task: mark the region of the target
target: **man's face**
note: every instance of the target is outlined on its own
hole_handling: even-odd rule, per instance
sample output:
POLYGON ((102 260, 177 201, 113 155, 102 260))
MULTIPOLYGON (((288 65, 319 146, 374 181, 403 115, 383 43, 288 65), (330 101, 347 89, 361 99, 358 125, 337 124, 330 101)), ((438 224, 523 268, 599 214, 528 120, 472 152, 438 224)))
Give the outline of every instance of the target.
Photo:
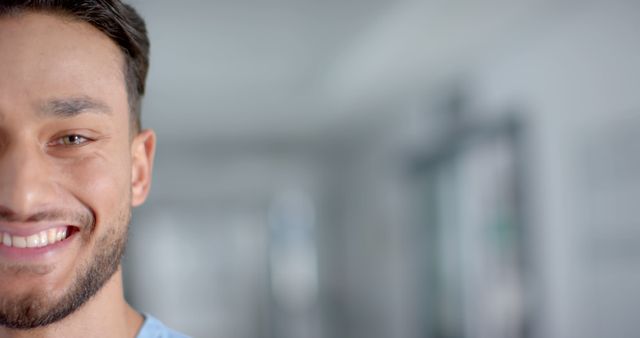
POLYGON ((19 328, 43 325, 61 319, 83 303, 107 281, 117 269, 124 245, 131 207, 141 204, 146 197, 153 150, 154 138, 150 131, 131 137, 128 101, 123 72, 124 57, 116 45, 105 35, 88 24, 54 15, 25 13, 17 16, 0 17, 0 234, 4 243, 0 245, 0 325, 19 328))

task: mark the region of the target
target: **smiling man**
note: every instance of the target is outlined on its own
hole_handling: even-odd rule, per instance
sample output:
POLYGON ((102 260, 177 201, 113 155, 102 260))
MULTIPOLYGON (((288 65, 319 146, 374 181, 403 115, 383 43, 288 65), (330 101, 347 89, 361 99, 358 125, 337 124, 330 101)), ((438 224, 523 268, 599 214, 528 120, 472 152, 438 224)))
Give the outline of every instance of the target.
POLYGON ((181 337, 150 316, 143 316, 130 307, 124 298, 120 262, 125 246, 131 209, 143 203, 149 191, 155 144, 154 132, 140 129, 140 102, 144 93, 149 45, 144 22, 132 8, 116 0, 72 1, 55 0, 10 1, 0 0, 0 337, 181 337))

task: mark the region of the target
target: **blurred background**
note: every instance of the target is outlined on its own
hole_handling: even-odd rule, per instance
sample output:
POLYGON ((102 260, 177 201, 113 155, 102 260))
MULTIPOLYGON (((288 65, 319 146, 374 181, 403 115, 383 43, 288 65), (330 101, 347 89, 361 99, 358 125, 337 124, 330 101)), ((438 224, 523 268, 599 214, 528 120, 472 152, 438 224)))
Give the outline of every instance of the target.
POLYGON ((194 337, 255 338, 560 338, 638 337, 640 328, 640 146, 640 2, 634 0, 421 0, 273 0, 197 1, 139 0, 131 2, 147 20, 152 44, 151 68, 143 115, 143 126, 156 129, 159 139, 153 187, 149 202, 135 211, 124 269, 127 298, 139 309, 194 337))

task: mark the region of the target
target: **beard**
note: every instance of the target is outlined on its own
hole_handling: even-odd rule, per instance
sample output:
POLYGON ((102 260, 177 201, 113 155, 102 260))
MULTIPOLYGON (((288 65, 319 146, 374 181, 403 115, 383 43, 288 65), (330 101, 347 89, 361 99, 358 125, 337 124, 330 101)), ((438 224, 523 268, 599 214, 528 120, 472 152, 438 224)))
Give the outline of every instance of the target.
MULTIPOLYGON (((97 238, 92 257, 77 269, 75 279, 62 296, 52 300, 52 296, 41 291, 35 291, 22 295, 11 297, 1 296, 0 303, 0 325, 8 328, 24 330, 46 326, 61 320, 73 313, 94 296, 118 270, 126 245, 131 208, 117 217, 116 224, 112 224, 105 234, 97 238)), ((93 229, 93 216, 85 229, 85 234, 78 233, 75 235, 85 235, 83 241, 87 242, 93 229)))

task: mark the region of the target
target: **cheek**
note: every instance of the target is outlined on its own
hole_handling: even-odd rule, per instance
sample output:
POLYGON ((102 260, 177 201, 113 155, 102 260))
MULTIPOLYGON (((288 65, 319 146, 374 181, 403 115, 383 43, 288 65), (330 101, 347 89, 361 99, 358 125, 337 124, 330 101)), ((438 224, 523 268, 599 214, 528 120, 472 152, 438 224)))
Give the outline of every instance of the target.
MULTIPOLYGON (((98 224, 104 219, 118 215, 121 209, 129 204, 130 198, 131 173, 130 162, 126 156, 110 157, 98 152, 75 160, 71 163, 58 164, 58 170, 64 173, 62 182, 63 188, 77 200, 94 213, 98 224)), ((121 153, 126 155, 126 151, 121 153)))

